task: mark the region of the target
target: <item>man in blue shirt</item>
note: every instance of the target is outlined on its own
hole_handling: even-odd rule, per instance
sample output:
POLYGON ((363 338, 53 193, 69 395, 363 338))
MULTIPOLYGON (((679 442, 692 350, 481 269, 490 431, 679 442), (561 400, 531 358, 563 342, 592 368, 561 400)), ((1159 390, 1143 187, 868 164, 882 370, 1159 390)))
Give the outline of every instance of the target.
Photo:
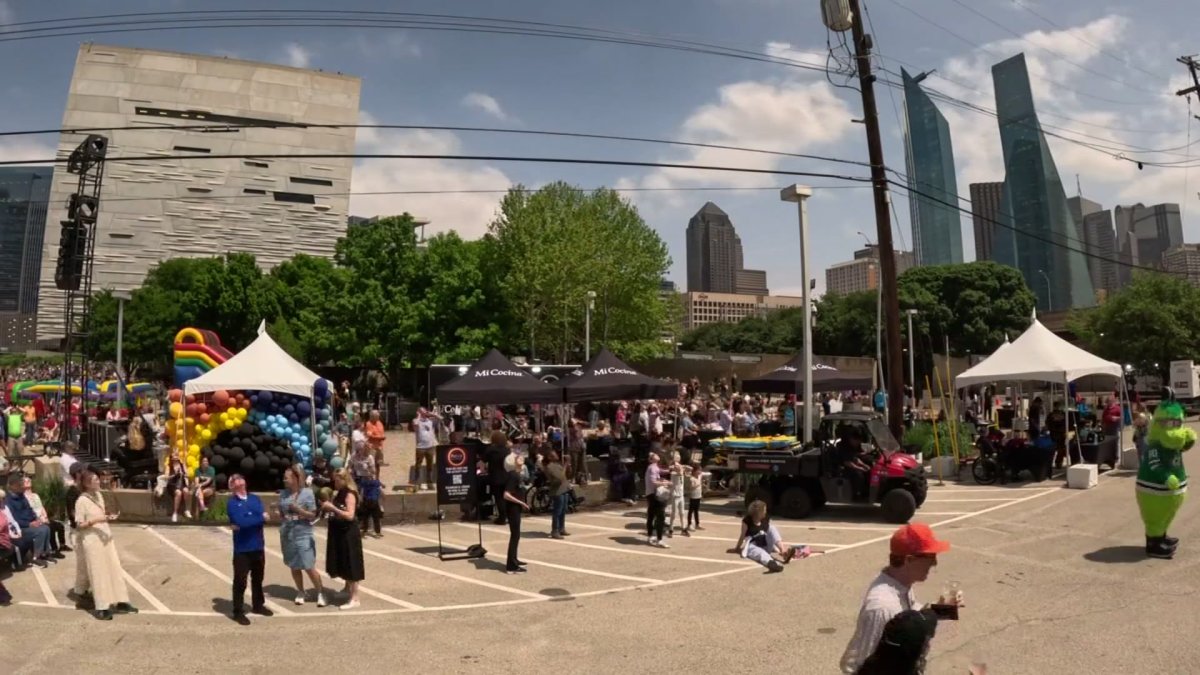
POLYGON ((274 613, 266 607, 263 586, 265 561, 263 528, 267 513, 260 499, 255 495, 248 493, 245 478, 235 473, 228 482, 231 495, 227 503, 227 512, 233 531, 233 619, 241 625, 250 625, 244 609, 244 596, 248 575, 251 583, 252 603, 251 613, 269 617, 274 613))
POLYGON ((40 567, 46 567, 64 556, 58 554, 50 555, 50 529, 47 523, 38 519, 38 515, 30 505, 25 494, 24 477, 20 472, 14 472, 8 475, 7 492, 4 503, 21 532, 20 538, 13 541, 14 548, 26 546, 31 540, 33 550, 32 563, 40 567))

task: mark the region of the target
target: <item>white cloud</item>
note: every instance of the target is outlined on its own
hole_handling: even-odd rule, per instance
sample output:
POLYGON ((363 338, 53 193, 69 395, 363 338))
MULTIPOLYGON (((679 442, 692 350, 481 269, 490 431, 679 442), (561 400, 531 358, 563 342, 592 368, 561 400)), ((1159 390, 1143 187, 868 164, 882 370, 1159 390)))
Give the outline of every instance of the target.
POLYGON ((15 12, 7 0, 0 0, 0 32, 6 32, 8 29, 8 25, 14 22, 16 17, 15 12))
POLYGON ((464 106, 481 111, 490 116, 503 121, 507 121, 511 119, 509 115, 504 111, 497 100, 493 97, 487 94, 479 92, 473 92, 465 95, 461 102, 464 106))
POLYGON ((297 43, 291 42, 284 45, 285 60, 288 65, 298 68, 309 68, 313 54, 311 50, 297 43))
POLYGON ((7 162, 27 162, 31 164, 45 163, 46 160, 56 157, 56 148, 52 145, 31 138, 18 136, 16 137, 0 138, 0 161, 7 162))
POLYGON ((371 60, 385 60, 395 58, 403 58, 414 59, 419 58, 424 54, 419 44, 404 32, 389 32, 386 37, 380 38, 378 31, 373 31, 369 34, 359 34, 354 37, 354 45, 364 58, 371 60))
MULTIPOLYGON (((453 230, 465 238, 475 238, 483 235, 496 212, 500 199, 513 182, 500 169, 475 163, 434 160, 397 160, 375 159, 357 161, 352 174, 352 191, 356 193, 389 192, 455 191, 455 194, 356 194, 351 197, 351 213, 358 216, 395 215, 407 212, 415 217, 431 220, 427 234, 453 230), (467 191, 494 191, 496 193, 471 193, 467 191)), ((453 133, 417 130, 406 131, 359 129, 356 147, 359 153, 422 154, 454 154, 461 151, 461 141, 453 133)), ((365 111, 360 114, 360 124, 375 124, 375 118, 365 111)))

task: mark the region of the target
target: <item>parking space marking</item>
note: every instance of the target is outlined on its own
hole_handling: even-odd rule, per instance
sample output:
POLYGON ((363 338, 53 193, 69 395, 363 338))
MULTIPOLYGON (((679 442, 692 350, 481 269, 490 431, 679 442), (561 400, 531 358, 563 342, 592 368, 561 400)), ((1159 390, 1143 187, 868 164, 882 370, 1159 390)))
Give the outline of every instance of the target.
MULTIPOLYGON (((148 532, 182 556, 227 584, 232 585, 232 578, 221 572, 189 552, 157 531, 153 526, 143 528, 148 532)), ((270 600, 266 600, 265 604, 277 614, 286 615, 293 615, 291 611, 270 600)))
POLYGON ((953 518, 935 523, 930 526, 936 527, 954 523, 973 517, 983 515, 1001 509, 1006 508, 1035 499, 1060 491, 1057 489, 1048 489, 1009 502, 992 506, 982 510, 959 515, 953 518))
MULTIPOLYGON (((739 565, 737 566, 753 565, 757 566, 757 563, 750 562, 718 559, 665 553, 661 553, 654 551, 639 550, 628 545, 616 546, 608 546, 569 541, 565 539, 561 540, 549 539, 532 539, 529 541, 543 542, 580 547, 589 549, 620 552, 628 554, 659 557, 671 559, 720 564, 739 565)), ((506 533, 507 531, 489 527, 483 529, 496 533, 506 533)), ((470 525, 459 524, 466 527, 470 525)))
MULTIPOLYGON (((443 570, 404 560, 375 551, 364 546, 362 553, 403 566, 464 582, 529 598, 542 599, 547 597, 546 595, 525 591, 464 576, 443 570)), ((320 538, 326 538, 323 534, 314 533, 320 538)))
MULTIPOLYGON (((365 586, 360 583, 358 589, 362 593, 369 596, 406 609, 423 609, 423 607, 414 603, 408 602, 383 593, 378 592, 365 586)), ((280 560, 284 560, 282 554, 268 546, 264 546, 265 552, 280 560)), ((323 580, 332 582, 334 579, 327 574, 323 569, 317 568, 317 570, 323 580)), ((223 527, 222 530, 231 533, 231 530, 227 527, 223 527)), ((333 591, 326 591, 331 594, 333 591)))
POLYGON ((1039 491, 1054 488, 1038 487, 979 487, 957 488, 942 488, 934 487, 929 490, 929 494, 939 493, 991 493, 1029 491, 1039 491))
POLYGON ((40 569, 37 565, 30 565, 29 569, 33 571, 33 575, 45 599, 47 604, 56 606, 59 605, 50 588, 48 583, 40 569))
POLYGON ((1011 501, 1012 498, 957 498, 941 499, 929 498, 923 503, 958 503, 981 502, 1004 502, 1011 501))
MULTIPOLYGON (((716 537, 690 534, 688 535, 679 535, 682 540, 688 539, 695 540, 720 542, 728 544, 736 543, 736 537, 716 537)), ((613 532, 619 532, 630 533, 635 531, 623 528, 618 528, 593 525, 581 523, 577 517, 571 524, 572 527, 581 527, 589 529, 595 529, 613 532)), ((841 546, 840 544, 820 543, 808 542, 807 545, 824 549, 831 549, 841 546)))
MULTIPOLYGON (((650 578, 632 576, 596 570, 575 567, 528 558, 524 561, 532 565, 542 566, 565 571, 620 580, 655 584, 664 582, 663 580, 650 578)), ((437 543, 436 539, 420 536, 394 528, 384 528, 385 531, 429 543, 437 543)), ((455 546, 462 546, 456 542, 448 542, 455 546)))
POLYGON ((171 614, 173 613, 169 608, 150 592, 131 575, 123 569, 122 572, 127 584, 131 587, 147 600, 158 612, 165 614, 171 614))
MULTIPOLYGON (((860 525, 856 524, 846 525, 837 525, 826 523, 809 524, 802 521, 790 521, 786 522, 772 521, 774 525, 781 530, 792 529, 802 529, 844 531, 882 532, 893 532, 894 528, 860 525)), ((703 521, 706 529, 713 524, 717 525, 735 527, 741 524, 740 518, 717 515, 706 513, 703 521)), ((585 515, 622 520, 639 520, 644 522, 645 514, 614 515, 609 513, 590 512, 585 515)), ((632 533, 638 530, 628 530, 632 533)))

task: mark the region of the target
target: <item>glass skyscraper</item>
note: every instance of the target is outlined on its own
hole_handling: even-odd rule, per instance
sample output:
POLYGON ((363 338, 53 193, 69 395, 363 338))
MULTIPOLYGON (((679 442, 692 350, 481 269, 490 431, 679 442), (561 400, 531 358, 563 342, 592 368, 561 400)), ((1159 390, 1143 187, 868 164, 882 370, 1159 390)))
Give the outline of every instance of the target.
POLYGON ((1084 253, 1085 245, 1078 237, 1078 230, 1061 181, 1036 114, 1024 55, 1020 54, 993 66, 992 70, 1000 132, 1006 172, 1001 219, 1005 227, 997 231, 993 244, 993 260, 1018 268, 1037 298, 1037 309, 1044 311, 1061 311, 1073 308, 1093 306, 1096 300, 1084 253))
POLYGON ((32 347, 35 339, 35 320, 38 304, 39 275, 52 173, 52 167, 0 166, 0 350, 24 349, 32 347))
POLYGON ((951 137, 947 122, 929 96, 921 89, 919 81, 902 69, 906 119, 905 139, 910 211, 914 253, 918 265, 963 263, 963 251, 961 225, 962 212, 958 208, 958 195, 951 137))

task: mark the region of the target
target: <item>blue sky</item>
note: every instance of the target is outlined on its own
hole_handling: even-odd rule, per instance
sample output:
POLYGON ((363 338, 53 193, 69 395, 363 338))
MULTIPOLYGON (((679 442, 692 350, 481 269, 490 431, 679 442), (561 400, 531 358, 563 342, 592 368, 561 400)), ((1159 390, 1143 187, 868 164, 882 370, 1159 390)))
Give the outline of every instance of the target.
MULTIPOLYGON (((383 28, 206 29, 87 35, 7 42, 0 26, 0 62, 5 63, 0 110, 4 130, 59 126, 77 46, 83 41, 223 55, 338 71, 362 76, 362 121, 409 124, 470 125, 628 135, 715 143, 866 160, 858 92, 832 87, 821 73, 731 58, 621 45, 516 36, 383 28)), ((1192 26, 1200 25, 1200 5, 1162 0, 1091 2, 1071 0, 875 0, 867 4, 882 65, 890 71, 938 69, 927 85, 973 104, 993 107, 989 65, 1021 51, 1027 52, 1041 119, 1076 141, 1049 140, 1065 184, 1074 185, 1077 173, 1085 195, 1104 204, 1183 202, 1185 239, 1200 241, 1200 177, 1182 169, 1138 168, 1111 155, 1166 162, 1189 159, 1188 105, 1172 93, 1186 84, 1186 72, 1175 57, 1200 51, 1192 26)), ((709 42, 819 64, 826 63, 826 36, 816 0, 612 0, 604 3, 464 0, 457 2, 341 2, 335 9, 428 12, 562 23, 709 42)), ((709 172, 504 163, 376 161, 356 165, 353 190, 503 189, 516 182, 534 186, 560 178, 588 188, 603 185, 631 188, 776 187, 793 182, 845 188, 837 181, 709 172)), ((800 286, 795 210, 770 189, 714 192, 664 191, 628 193, 645 218, 667 241, 676 260, 670 277, 682 283, 685 222, 708 199, 730 213, 744 243, 746 266, 765 269, 774 292, 797 293, 800 286)), ((359 149, 440 153, 499 154, 684 162, 864 175, 864 168, 800 159, 651 145, 476 133, 359 131, 359 149)), ((823 268, 848 258, 875 229, 869 189, 818 189, 810 208, 815 276, 823 289, 823 268)), ((486 228, 500 195, 355 196, 351 211, 359 216, 406 211, 432 219, 434 227, 477 237, 486 228)), ((56 1, 0 0, 0 24, 130 12, 247 9, 243 3, 217 0, 200 3, 160 0, 56 1)), ((967 183, 1004 178, 995 119, 944 105, 954 140, 960 193, 967 195, 967 183)), ((887 164, 903 171, 900 93, 882 86, 878 92, 887 164)), ((47 157, 54 137, 0 138, 0 159, 47 157)), ((898 218, 896 243, 911 247, 907 202, 900 190, 892 195, 898 218)), ((297 0, 272 5, 292 9, 330 9, 329 3, 297 0)), ((969 215, 963 221, 967 260, 974 257, 969 215)))

